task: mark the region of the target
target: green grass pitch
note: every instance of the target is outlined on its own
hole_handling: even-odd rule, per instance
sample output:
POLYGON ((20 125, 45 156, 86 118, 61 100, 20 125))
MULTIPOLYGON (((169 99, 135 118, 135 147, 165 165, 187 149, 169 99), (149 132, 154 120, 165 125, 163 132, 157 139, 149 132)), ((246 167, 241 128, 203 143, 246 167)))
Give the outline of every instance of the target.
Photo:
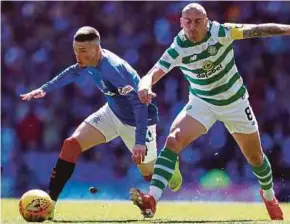
MULTIPOLYGON (((290 203, 281 205, 284 212, 285 220, 284 222, 271 222, 262 203, 222 203, 200 202, 176 202, 172 201, 168 202, 159 202, 157 212, 153 219, 143 219, 137 207, 133 206, 131 202, 127 201, 61 201, 58 202, 54 221, 46 221, 43 223, 82 223, 80 224, 102 223, 106 224, 113 223, 135 223, 139 224, 148 223, 208 223, 212 224, 215 223, 219 224, 223 223, 228 224, 232 223, 236 224, 269 223, 290 223, 290 203)), ((1 199, 1 223, 6 224, 19 224, 26 223, 19 214, 18 207, 18 199, 1 199)))

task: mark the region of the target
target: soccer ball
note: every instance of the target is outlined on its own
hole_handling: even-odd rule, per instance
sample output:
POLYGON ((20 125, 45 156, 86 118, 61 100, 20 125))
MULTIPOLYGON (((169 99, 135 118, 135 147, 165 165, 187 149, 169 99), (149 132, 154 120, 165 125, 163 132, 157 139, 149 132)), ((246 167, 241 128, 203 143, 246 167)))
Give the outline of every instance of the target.
POLYGON ((49 195, 45 192, 41 190, 34 189, 29 191, 22 195, 22 196, 19 202, 19 209, 20 213, 24 219, 28 222, 42 222, 48 219, 49 216, 51 211, 52 211, 53 205, 52 201, 49 195))

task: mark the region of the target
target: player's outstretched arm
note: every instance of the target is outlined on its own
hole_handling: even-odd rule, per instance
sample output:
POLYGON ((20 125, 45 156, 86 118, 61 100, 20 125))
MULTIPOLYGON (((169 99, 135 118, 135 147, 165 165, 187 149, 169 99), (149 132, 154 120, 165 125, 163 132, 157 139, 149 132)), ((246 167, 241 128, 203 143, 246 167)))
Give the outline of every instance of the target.
POLYGON ((78 80, 80 77, 77 75, 78 69, 77 65, 73 65, 69 67, 68 67, 57 76, 50 81, 46 83, 39 88, 25 94, 21 94, 20 96, 22 100, 27 101, 32 100, 30 99, 35 99, 44 97, 47 93, 59 88, 60 88, 73 82, 78 80))
POLYGON ((151 101, 156 95, 156 94, 152 92, 152 86, 160 80, 166 73, 162 69, 155 66, 140 80, 138 87, 138 95, 141 102, 145 104, 149 104, 151 101))
POLYGON ((265 24, 260 24, 253 26, 249 27, 245 27, 243 30, 243 36, 244 40, 246 38, 265 37, 268 37, 280 35, 290 35, 290 25, 279 24, 273 23, 269 23, 265 24))
POLYGON ((290 35, 290 25, 273 23, 257 24, 236 24, 229 23, 225 24, 225 26, 230 28, 231 30, 231 34, 233 39, 243 39, 261 37, 269 37, 283 35, 290 35))

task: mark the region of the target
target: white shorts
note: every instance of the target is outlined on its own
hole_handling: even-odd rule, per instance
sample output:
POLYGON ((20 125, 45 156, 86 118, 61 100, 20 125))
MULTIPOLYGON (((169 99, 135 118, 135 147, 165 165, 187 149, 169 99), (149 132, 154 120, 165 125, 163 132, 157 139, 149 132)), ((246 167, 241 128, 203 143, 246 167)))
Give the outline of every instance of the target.
MULTIPOLYGON (((109 142, 117 137, 120 137, 131 152, 135 144, 135 131, 136 127, 127 125, 122 123, 119 119, 113 112, 107 104, 106 104, 97 111, 86 118, 85 121, 97 129, 103 134, 106 139, 106 142, 109 142)), ((146 138, 147 154, 145 158, 143 163, 147 163, 152 161, 156 159, 157 157, 156 131, 156 125, 148 126, 148 129, 146 138)))
POLYGON ((217 120, 222 121, 228 130, 231 134, 236 133, 242 133, 249 134, 258 131, 257 121, 249 102, 247 98, 244 99, 242 98, 233 103, 229 105, 223 106, 218 106, 210 104, 199 98, 190 94, 189 100, 185 108, 187 114, 198 121, 205 126, 208 132, 211 127, 217 120))

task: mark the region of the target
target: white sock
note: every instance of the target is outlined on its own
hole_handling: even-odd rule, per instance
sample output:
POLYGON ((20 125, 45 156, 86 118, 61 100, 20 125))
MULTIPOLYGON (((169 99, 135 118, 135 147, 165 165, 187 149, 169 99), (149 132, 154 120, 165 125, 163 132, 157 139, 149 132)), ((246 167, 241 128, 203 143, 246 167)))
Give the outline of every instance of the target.
POLYGON ((274 197, 275 194, 273 188, 271 188, 267 190, 263 190, 263 194, 264 198, 268 201, 272 201, 274 197))
POLYGON ((149 187, 149 194, 154 197, 154 198, 156 201, 157 202, 160 198, 163 192, 162 190, 157 187, 152 185, 152 186, 149 187))

